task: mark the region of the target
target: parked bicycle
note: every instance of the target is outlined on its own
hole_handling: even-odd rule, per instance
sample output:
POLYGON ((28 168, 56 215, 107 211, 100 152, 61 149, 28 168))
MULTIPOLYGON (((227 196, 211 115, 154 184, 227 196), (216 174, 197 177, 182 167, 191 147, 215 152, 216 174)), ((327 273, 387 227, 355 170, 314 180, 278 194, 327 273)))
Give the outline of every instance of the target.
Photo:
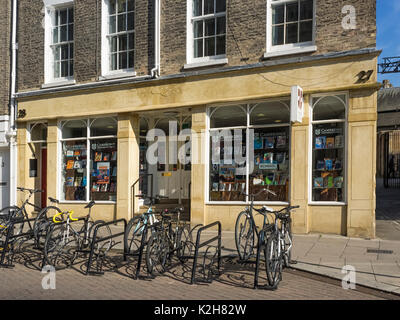
POLYGON ((36 243, 36 247, 42 250, 46 239, 48 229, 53 222, 53 216, 57 216, 61 218, 62 211, 56 206, 59 204, 59 200, 49 197, 50 202, 56 205, 51 205, 44 208, 40 211, 35 220, 33 225, 34 237, 36 243))
POLYGON ((30 202, 31 199, 34 194, 44 192, 41 190, 35 189, 31 189, 18 187, 17 190, 21 192, 28 192, 29 194, 25 199, 23 203, 20 207, 16 206, 10 206, 0 209, 0 239, 3 239, 5 237, 5 233, 8 232, 8 227, 12 225, 14 226, 14 230, 12 230, 12 235, 18 235, 22 233, 25 224, 23 220, 27 220, 29 230, 33 232, 33 227, 28 218, 28 214, 26 208, 27 206, 31 206, 36 210, 41 210, 43 209, 30 202), (13 223, 19 221, 18 225, 13 223))
POLYGON ((267 192, 275 196, 277 195, 272 191, 266 188, 264 188, 256 194, 247 195, 243 193, 242 194, 249 197, 250 201, 251 201, 250 206, 246 207, 244 211, 240 212, 237 218, 235 225, 235 242, 239 257, 240 261, 245 261, 249 259, 254 253, 254 249, 258 248, 257 247, 257 243, 255 246, 255 239, 258 239, 259 235, 259 231, 254 218, 253 211, 259 214, 263 215, 263 224, 261 230, 267 224, 269 223, 267 213, 272 213, 274 210, 268 207, 264 206, 260 209, 256 209, 254 206, 254 199, 263 193, 267 192))
MULTIPOLYGON (((275 217, 275 220, 273 224, 265 225, 259 238, 260 244, 260 248, 264 248, 265 265, 268 281, 271 287, 276 288, 280 281, 283 267, 287 267, 295 261, 291 261, 291 253, 293 244, 291 228, 291 210, 298 208, 300 206, 288 206, 281 210, 272 212, 275 217)), ((258 253, 257 260, 259 260, 260 251, 258 253)))
POLYGON ((153 276, 158 273, 162 273, 165 271, 167 263, 171 260, 171 256, 175 253, 180 260, 184 263, 184 256, 188 256, 194 245, 193 242, 192 235, 189 224, 183 223, 181 222, 180 217, 183 212, 183 207, 178 207, 171 211, 167 209, 161 213, 162 220, 157 225, 148 242, 146 250, 146 261, 148 272, 153 276), (176 215, 176 221, 172 221, 172 217, 176 215))
MULTIPOLYGON (((134 255, 138 253, 140 249, 141 245, 141 240, 143 232, 147 232, 146 228, 152 227, 156 223, 160 221, 155 217, 155 212, 153 211, 153 207, 156 201, 167 197, 159 196, 151 197, 143 195, 137 195, 136 197, 144 199, 144 205, 148 206, 147 211, 140 215, 132 218, 128 223, 125 231, 124 240, 124 246, 126 249, 126 253, 130 255, 134 255)), ((147 233, 145 245, 151 233, 147 233)))
MULTIPOLYGON (((53 216, 52 220, 53 224, 50 226, 50 230, 47 234, 43 250, 44 258, 47 264, 51 265, 57 269, 61 269, 72 265, 80 253, 88 253, 93 240, 93 232, 96 226, 105 222, 100 220, 94 222, 91 217, 91 209, 95 204, 94 200, 84 207, 88 209, 88 213, 85 217, 77 219, 73 217, 73 211, 68 211, 59 213, 53 216), (79 220, 83 222, 83 226, 78 230, 78 224, 72 223, 79 220)), ((96 243, 94 250, 95 255, 106 252, 113 246, 111 238, 101 243, 96 243)), ((100 229, 102 234, 97 234, 97 238, 105 238, 111 236, 111 230, 108 225, 100 229)))

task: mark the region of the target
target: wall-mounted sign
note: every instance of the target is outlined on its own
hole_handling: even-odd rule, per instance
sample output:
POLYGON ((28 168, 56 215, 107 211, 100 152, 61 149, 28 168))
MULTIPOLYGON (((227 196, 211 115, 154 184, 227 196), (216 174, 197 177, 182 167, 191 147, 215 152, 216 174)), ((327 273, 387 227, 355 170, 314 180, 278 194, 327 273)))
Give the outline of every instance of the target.
POLYGON ((293 86, 291 92, 291 122, 296 122, 301 123, 303 119, 304 113, 304 102, 303 89, 299 86, 293 86))

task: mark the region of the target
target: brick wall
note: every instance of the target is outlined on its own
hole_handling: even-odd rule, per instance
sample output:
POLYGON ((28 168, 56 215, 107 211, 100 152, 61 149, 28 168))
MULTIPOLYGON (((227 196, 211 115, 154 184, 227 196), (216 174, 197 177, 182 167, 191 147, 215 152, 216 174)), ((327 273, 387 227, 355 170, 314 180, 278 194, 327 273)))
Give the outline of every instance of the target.
MULTIPOLYGON (((313 55, 331 52, 352 50, 376 46, 376 0, 316 0, 316 44, 319 50, 313 55), (341 23, 343 18, 342 7, 348 3, 355 6, 357 17, 357 30, 343 30, 341 23)), ((261 61, 266 48, 266 0, 227 0, 227 27, 226 50, 229 66, 249 64, 261 61)), ((20 91, 39 88, 44 80, 44 31, 41 24, 43 16, 41 10, 43 5, 41 0, 20 0, 19 43, 19 59, 18 63, 20 91)), ((75 0, 75 78, 78 83, 96 81, 101 73, 101 0, 75 0)), ((161 75, 181 73, 186 62, 186 0, 162 0, 161 33, 161 75)), ((154 65, 154 0, 136 0, 135 23, 136 32, 135 41, 135 68, 138 76, 149 74, 154 65)))
POLYGON ((19 48, 18 52, 17 73, 18 80, 17 85, 18 91, 33 89, 38 89, 44 81, 44 30, 42 26, 42 21, 44 17, 44 10, 42 13, 43 2, 38 0, 19 0, 18 24, 18 44, 19 48))
POLYGON ((10 69, 10 47, 11 9, 11 5, 9 0, 0 0, 0 58, 1 56, 0 65, 0 116, 3 115, 8 114, 9 93, 10 87, 9 88, 10 69))

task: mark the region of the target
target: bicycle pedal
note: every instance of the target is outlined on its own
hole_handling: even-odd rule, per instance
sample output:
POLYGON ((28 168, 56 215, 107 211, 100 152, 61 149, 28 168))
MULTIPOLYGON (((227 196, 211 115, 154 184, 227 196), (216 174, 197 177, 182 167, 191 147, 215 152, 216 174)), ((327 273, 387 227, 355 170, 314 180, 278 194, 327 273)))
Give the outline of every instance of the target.
POLYGON ((298 262, 295 260, 290 260, 289 263, 289 265, 293 264, 297 264, 298 262))

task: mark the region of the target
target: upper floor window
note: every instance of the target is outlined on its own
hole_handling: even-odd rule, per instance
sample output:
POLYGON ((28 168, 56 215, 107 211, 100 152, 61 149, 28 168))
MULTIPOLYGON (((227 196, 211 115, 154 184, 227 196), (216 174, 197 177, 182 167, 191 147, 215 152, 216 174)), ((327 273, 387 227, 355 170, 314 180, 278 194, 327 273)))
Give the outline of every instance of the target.
POLYGON ((55 9, 53 17, 52 40, 52 47, 54 59, 54 79, 63 78, 72 78, 74 70, 73 65, 74 53, 73 55, 74 36, 73 32, 74 20, 74 11, 73 7, 67 8, 55 9))
POLYGON ((104 0, 103 13, 103 61, 103 74, 125 71, 133 71, 134 66, 135 46, 135 0, 104 0))
POLYGON ((74 2, 70 0, 53 0, 55 1, 45 0, 44 2, 46 7, 45 14, 45 60, 45 84, 53 85, 52 83, 60 84, 60 83, 64 84, 74 83, 74 2))
POLYGON ((226 50, 226 0, 189 0, 188 11, 188 62, 192 62, 207 61, 213 59, 225 58, 226 50))
POLYGON ((297 53, 292 51, 301 48, 308 50, 314 51, 315 47, 313 47, 314 31, 314 21, 315 17, 314 10, 314 0, 268 0, 268 6, 267 10, 268 14, 268 18, 267 51, 286 50, 290 54, 297 53))

